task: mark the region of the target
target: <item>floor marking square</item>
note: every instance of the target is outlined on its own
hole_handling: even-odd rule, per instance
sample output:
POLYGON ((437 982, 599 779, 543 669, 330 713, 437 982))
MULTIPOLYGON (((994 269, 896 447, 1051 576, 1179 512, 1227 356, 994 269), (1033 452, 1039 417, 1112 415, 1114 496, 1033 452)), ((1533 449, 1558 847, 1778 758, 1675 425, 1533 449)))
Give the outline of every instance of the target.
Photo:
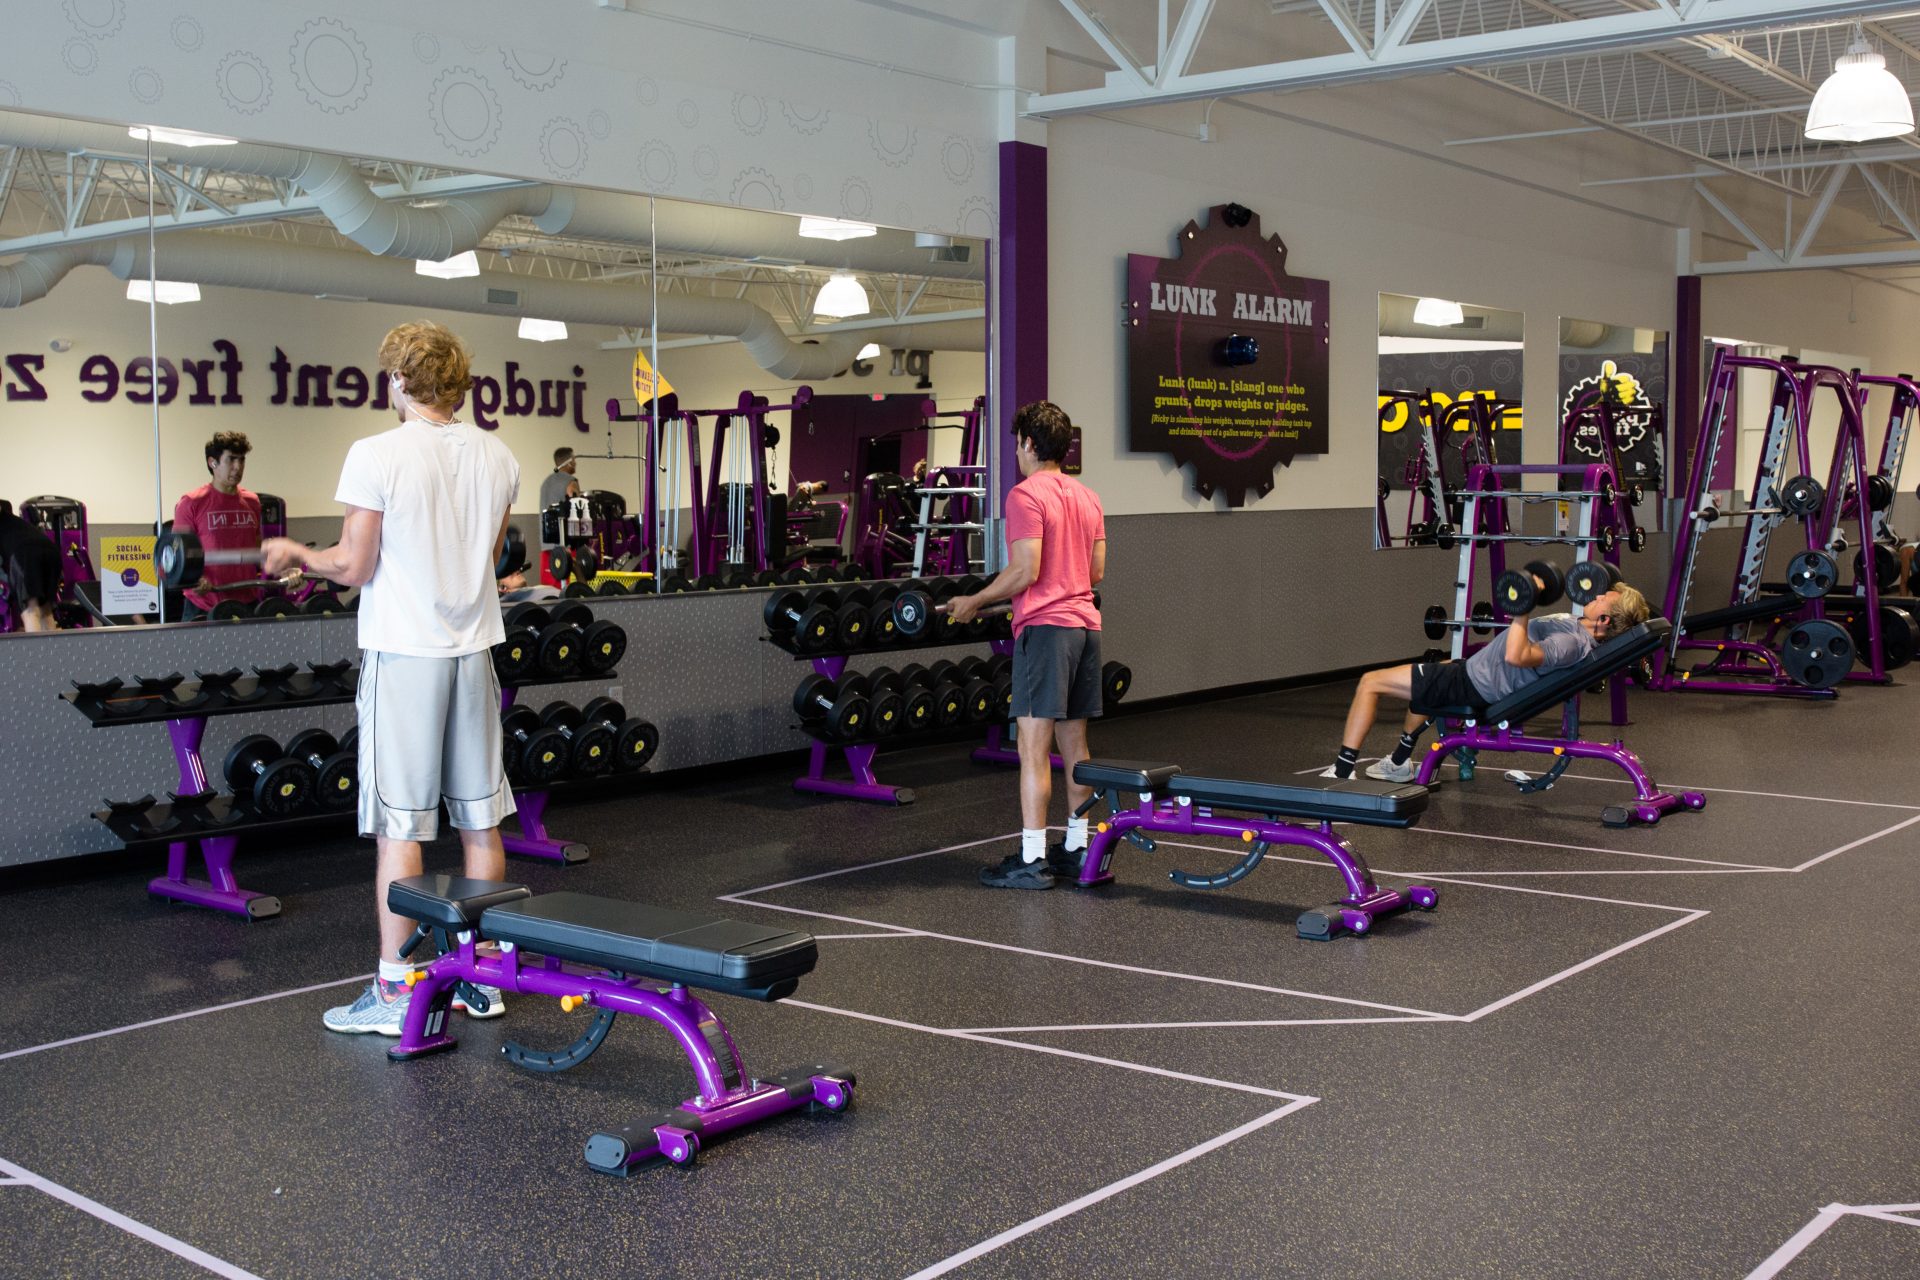
POLYGON ((262 1280, 258 1276, 187 1243, 118 1212, 62 1185, 54 1183, 0 1157, 0 1174, 5 1174, 17 1185, 28 1185, 55 1199, 228 1280, 262 1280))
POLYGON ((1823 1234, 1846 1216, 1857 1216, 1901 1225, 1920 1227, 1920 1219, 1902 1216, 1902 1212, 1920 1209, 1920 1205, 1853 1206, 1836 1203, 1827 1206, 1747 1275, 1746 1280, 1769 1280, 1780 1273, 1823 1234))

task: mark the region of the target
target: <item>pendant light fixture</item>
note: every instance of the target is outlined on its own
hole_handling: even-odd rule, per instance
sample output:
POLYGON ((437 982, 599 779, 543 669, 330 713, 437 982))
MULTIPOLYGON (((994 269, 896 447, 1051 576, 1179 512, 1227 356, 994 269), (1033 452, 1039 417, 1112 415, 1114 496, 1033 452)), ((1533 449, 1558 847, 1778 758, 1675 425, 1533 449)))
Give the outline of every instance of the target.
POLYGON ((1886 69, 1886 59, 1868 43, 1863 27, 1856 22, 1853 39, 1846 52, 1835 59, 1834 69, 1818 90, 1809 109, 1804 134, 1815 141, 1860 142, 1912 134, 1915 127, 1911 98, 1901 81, 1886 69))

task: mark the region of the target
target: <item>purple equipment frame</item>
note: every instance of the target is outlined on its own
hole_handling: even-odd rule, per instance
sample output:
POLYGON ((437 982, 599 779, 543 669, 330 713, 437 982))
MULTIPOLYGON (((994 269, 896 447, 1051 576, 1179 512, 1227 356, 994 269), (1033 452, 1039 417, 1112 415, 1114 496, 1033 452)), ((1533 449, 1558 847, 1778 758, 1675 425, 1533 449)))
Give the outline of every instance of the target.
POLYGON ((1329 860, 1339 874, 1346 891, 1335 903, 1303 912, 1297 927, 1301 937, 1324 941, 1343 931, 1359 936, 1368 933, 1377 917, 1412 907, 1432 911, 1437 905, 1437 891, 1426 885, 1409 885, 1405 891, 1380 887, 1360 854, 1343 838, 1334 834, 1329 820, 1311 826, 1269 818, 1234 819, 1216 816, 1215 809, 1224 806, 1195 803, 1182 796, 1156 801, 1152 792, 1140 791, 1136 807, 1121 808, 1116 790, 1095 789, 1096 798, 1106 795, 1113 816, 1098 825, 1083 856, 1075 886, 1087 889, 1114 880, 1110 862, 1116 845, 1122 839, 1144 843, 1136 833, 1213 836, 1239 840, 1252 847, 1241 863, 1208 886, 1180 880, 1178 871, 1171 877, 1195 887, 1222 887, 1244 877, 1275 845, 1306 848, 1329 860))
POLYGON ((1603 744, 1570 737, 1554 739, 1529 736, 1505 723, 1487 727, 1470 721, 1446 729, 1427 751, 1414 781, 1421 786, 1433 785, 1436 772, 1448 754, 1460 753, 1461 777, 1471 778, 1478 751, 1551 754, 1557 761, 1572 758, 1608 760, 1623 771, 1636 790, 1633 804, 1605 807, 1602 820, 1608 826, 1627 826, 1633 821, 1655 825, 1663 813, 1681 809, 1698 810, 1704 808, 1705 796, 1698 792, 1667 793, 1656 784, 1636 754, 1618 740, 1603 744))
POLYGON ((657 1157, 681 1166, 692 1161, 704 1139, 815 1104, 835 1112, 847 1108, 855 1081, 852 1073, 816 1066, 760 1081, 749 1075, 733 1035, 705 1003, 679 983, 660 991, 661 980, 644 976, 623 977, 545 956, 530 964, 519 948, 503 943, 495 954, 479 952, 480 935, 471 929, 457 935, 453 948, 418 970, 399 1043, 388 1050, 389 1060, 402 1061, 454 1049, 458 1042, 446 1031, 450 1004, 457 983, 485 984, 516 993, 571 998, 600 1009, 646 1018, 666 1028, 684 1053, 697 1081, 697 1092, 642 1136, 630 1125, 622 1135, 599 1133, 587 1144, 588 1161, 597 1170, 624 1176, 635 1165, 657 1157))

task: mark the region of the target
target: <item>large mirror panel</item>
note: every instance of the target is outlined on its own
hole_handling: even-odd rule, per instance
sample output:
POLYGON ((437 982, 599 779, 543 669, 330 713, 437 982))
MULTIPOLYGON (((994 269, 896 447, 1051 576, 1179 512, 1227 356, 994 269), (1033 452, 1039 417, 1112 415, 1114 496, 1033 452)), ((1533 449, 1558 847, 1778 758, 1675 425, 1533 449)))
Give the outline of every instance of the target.
MULTIPOLYGON (((514 518, 528 548, 525 568, 502 585, 527 594, 714 586, 795 576, 959 572, 983 564, 978 495, 919 490, 980 488, 993 448, 977 411, 986 386, 985 241, 249 144, 155 132, 152 176, 127 128, 0 112, 0 161, 14 176, 0 223, 0 353, 6 356, 7 500, 55 494, 69 501, 31 507, 81 549, 62 594, 68 625, 152 622, 158 611, 102 599, 101 581, 150 577, 154 531, 190 506, 209 544, 248 519, 224 507, 242 491, 257 497, 256 531, 324 545, 339 536, 335 485, 349 445, 395 421, 375 351, 391 325, 421 317, 449 325, 472 350, 474 385, 461 415, 509 444, 523 472, 514 518), (129 281, 160 280, 160 306, 128 303, 129 281)), ((168 598, 167 610, 275 617, 353 607, 354 593, 320 582, 256 587, 257 568, 232 564, 168 598)))
POLYGON ((1511 464, 1521 461, 1524 314, 1437 298, 1383 293, 1379 297, 1379 466, 1374 540, 1376 547, 1430 546, 1444 540, 1444 526, 1458 529, 1462 513, 1455 492, 1463 486, 1469 466, 1479 462, 1511 464))

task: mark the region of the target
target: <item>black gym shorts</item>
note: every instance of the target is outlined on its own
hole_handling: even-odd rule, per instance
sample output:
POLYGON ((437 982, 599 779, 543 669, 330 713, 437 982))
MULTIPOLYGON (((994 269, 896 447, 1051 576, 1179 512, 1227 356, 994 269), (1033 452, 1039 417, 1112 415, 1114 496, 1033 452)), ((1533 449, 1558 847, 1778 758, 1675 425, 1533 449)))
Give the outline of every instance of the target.
POLYGON ((1410 710, 1423 715, 1431 715, 1443 709, 1466 706, 1483 711, 1489 704, 1471 681, 1464 662, 1441 661, 1437 662, 1412 664, 1410 710))
POLYGON ((1101 716, 1103 700, 1100 631, 1083 628, 1037 624, 1024 627, 1015 642, 1012 670, 1011 715, 1015 718, 1034 718, 1054 721, 1087 719, 1101 716))

